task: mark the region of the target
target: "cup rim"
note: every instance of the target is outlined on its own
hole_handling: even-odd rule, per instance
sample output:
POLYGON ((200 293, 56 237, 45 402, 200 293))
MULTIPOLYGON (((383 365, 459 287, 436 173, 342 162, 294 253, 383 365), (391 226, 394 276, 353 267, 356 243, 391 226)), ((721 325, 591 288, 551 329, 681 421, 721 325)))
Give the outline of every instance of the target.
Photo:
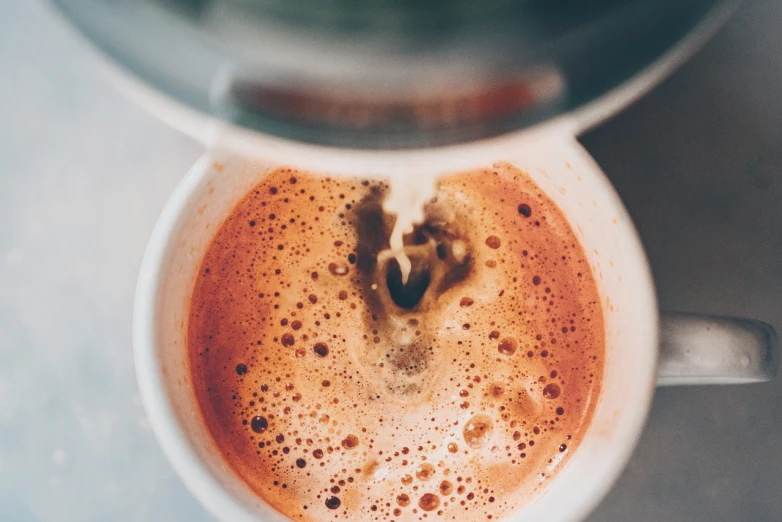
MULTIPOLYGON (((156 337, 158 319, 159 294, 164 261, 174 247, 173 240, 183 218, 183 208, 196 195, 211 167, 215 158, 208 150, 193 165, 174 190, 155 225, 141 264, 134 304, 133 333, 134 361, 141 398, 154 433, 164 453, 185 485, 202 505, 219 520, 252 521, 258 519, 220 484, 196 453, 174 411, 158 356, 160 349, 156 337)), ((641 393, 643 404, 636 404, 630 413, 626 411, 624 423, 628 434, 602 469, 600 483, 592 487, 591 494, 574 503, 571 513, 585 518, 603 499, 625 467, 639 440, 651 406, 657 366, 657 337, 659 317, 654 284, 646 255, 637 232, 625 208, 613 186, 596 163, 593 182, 609 199, 626 224, 626 247, 635 261, 635 267, 646 287, 645 299, 639 299, 638 306, 650 324, 654 337, 648 344, 654 348, 650 354, 649 379, 641 393)), ((572 135, 572 127, 567 125, 558 129, 572 135)), ((281 515, 274 519, 288 520, 281 515)), ((351 151, 331 151, 339 154, 351 151)), ((592 156, 582 150, 589 160, 592 156)))

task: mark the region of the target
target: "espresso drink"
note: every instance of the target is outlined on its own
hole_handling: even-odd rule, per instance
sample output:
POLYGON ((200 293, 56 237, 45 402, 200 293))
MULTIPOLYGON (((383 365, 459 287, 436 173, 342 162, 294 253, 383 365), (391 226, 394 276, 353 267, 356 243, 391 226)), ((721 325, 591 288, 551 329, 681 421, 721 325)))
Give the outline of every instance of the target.
POLYGON ((499 520, 541 492, 577 448, 591 420, 600 391, 604 354, 604 324, 597 288, 583 249, 562 213, 525 173, 502 163, 493 168, 440 179, 435 198, 425 206, 424 221, 404 237, 404 253, 409 262, 409 279, 403 285, 401 268, 389 246, 395 216, 382 211, 389 186, 379 182, 328 178, 289 169, 273 170, 238 203, 219 228, 204 257, 192 297, 188 335, 193 385, 204 420, 226 461, 260 498, 291 519, 312 521, 499 520))

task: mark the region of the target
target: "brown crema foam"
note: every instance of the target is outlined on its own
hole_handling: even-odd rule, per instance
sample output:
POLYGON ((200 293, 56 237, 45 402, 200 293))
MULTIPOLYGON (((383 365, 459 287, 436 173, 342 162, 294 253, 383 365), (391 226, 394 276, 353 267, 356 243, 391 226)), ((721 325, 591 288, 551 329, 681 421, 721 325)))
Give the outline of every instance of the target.
POLYGON ((559 208, 522 172, 506 164, 440 179, 437 197, 426 207, 426 222, 405 237, 406 252, 413 264, 409 284, 402 286, 399 267, 387 247, 394 219, 381 211, 388 186, 379 182, 328 178, 289 169, 272 170, 231 211, 208 248, 192 294, 188 338, 194 388, 205 422, 227 461, 258 496, 293 520, 498 520, 528 502, 554 476, 578 446, 590 422, 600 391, 604 354, 604 324, 597 288, 583 249, 559 208))

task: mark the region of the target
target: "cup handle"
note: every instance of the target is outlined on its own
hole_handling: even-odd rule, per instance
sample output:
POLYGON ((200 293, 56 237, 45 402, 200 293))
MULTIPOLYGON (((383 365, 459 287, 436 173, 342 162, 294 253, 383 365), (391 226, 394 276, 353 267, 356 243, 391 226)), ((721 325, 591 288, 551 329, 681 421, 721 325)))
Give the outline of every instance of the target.
POLYGON ((657 381, 657 386, 716 384, 736 384, 769 381, 776 375, 779 362, 778 337, 773 327, 760 321, 738 318, 691 314, 676 312, 663 312, 660 318, 660 358, 657 381))

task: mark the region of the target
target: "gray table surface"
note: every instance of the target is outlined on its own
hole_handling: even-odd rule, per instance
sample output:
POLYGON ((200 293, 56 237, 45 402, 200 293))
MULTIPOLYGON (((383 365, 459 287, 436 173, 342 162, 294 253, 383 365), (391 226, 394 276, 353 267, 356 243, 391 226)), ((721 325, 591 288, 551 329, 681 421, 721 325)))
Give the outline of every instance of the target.
MULTIPOLYGON (((87 47, 38 2, 6 0, 0 3, 0 299, 0 521, 205 521, 211 519, 182 485, 157 446, 139 400, 132 363, 131 316, 134 285, 144 247, 157 216, 176 183, 202 151, 198 145, 128 102, 114 89, 87 47)), ((751 316, 782 326, 782 32, 782 1, 749 1, 707 47, 676 74, 624 113, 582 138, 619 189, 647 245, 663 308, 751 316)), ((643 438, 622 478, 589 520, 678 521, 780 521, 782 512, 782 378, 773 383, 735 387, 699 387, 658 390, 643 438)))

